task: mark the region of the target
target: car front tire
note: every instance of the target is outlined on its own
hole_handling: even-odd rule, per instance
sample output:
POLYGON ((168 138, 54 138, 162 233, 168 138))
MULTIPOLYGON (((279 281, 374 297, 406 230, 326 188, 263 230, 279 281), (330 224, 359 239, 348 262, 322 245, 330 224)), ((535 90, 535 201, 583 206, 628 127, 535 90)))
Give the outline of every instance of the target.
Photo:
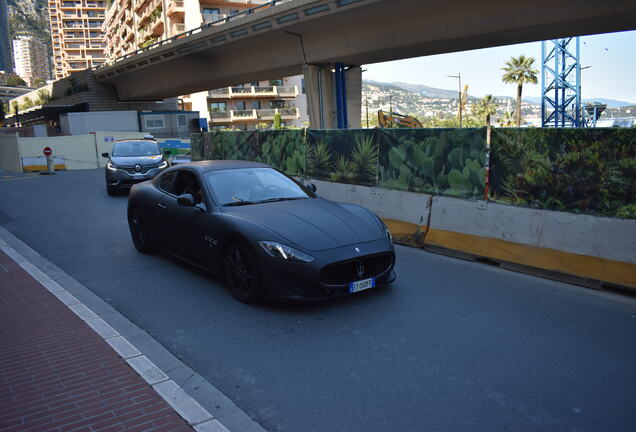
POLYGON ((107 185, 106 187, 107 193, 109 196, 113 196, 118 194, 118 190, 117 188, 113 186, 109 186, 107 185))
POLYGON ((255 256, 249 246, 243 242, 235 241, 226 248, 224 259, 224 271, 226 283, 229 288, 236 299, 244 303, 253 304, 263 299, 263 293, 261 279, 255 256))
POLYGON ((148 234, 148 228, 147 221, 141 211, 138 207, 134 207, 129 213, 128 218, 129 228, 131 233, 133 244, 138 251, 142 253, 148 253, 152 252, 156 249, 152 240, 148 234))

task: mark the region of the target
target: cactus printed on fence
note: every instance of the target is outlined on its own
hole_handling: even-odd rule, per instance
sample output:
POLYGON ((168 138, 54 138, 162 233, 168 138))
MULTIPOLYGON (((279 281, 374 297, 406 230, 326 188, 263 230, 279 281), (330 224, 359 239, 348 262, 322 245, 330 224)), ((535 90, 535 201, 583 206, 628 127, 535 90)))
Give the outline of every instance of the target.
POLYGON ((380 145, 379 166, 380 173, 379 186, 395 189, 468 198, 483 196, 486 176, 485 161, 485 129, 387 129, 379 130, 380 145))

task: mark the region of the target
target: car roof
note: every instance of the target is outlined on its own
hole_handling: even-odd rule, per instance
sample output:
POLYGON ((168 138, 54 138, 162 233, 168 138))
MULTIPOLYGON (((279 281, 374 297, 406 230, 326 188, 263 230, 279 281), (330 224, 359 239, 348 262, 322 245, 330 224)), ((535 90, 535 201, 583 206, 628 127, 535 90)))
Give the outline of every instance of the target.
POLYGON ((145 138, 131 138, 127 139, 119 139, 115 141, 116 143, 123 142, 138 142, 140 141, 157 142, 155 139, 145 138))
POLYGON ((211 160, 209 161, 202 161, 179 164, 174 167, 179 169, 188 168, 197 170, 201 173, 213 171, 233 169, 252 168, 273 168, 269 165, 252 161, 230 160, 211 160))

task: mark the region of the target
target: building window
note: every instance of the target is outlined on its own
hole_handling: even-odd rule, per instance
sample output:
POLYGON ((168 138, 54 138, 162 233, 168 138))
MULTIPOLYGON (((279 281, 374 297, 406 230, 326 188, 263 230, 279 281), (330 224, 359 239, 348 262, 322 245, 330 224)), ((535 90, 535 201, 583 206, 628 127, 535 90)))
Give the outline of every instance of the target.
POLYGON ((259 101, 253 101, 251 105, 252 105, 252 109, 261 109, 261 102, 259 101))
POLYGON ((215 103, 210 103, 210 110, 213 111, 226 111, 227 109, 226 102, 213 102, 215 103))
POLYGON ((202 12, 203 14, 208 15, 219 15, 220 13, 220 9, 218 8, 213 8, 205 7, 202 12))
POLYGON ((270 80, 270 85, 273 86, 282 86, 283 84, 283 80, 281 79, 277 80, 270 80))
POLYGON ((187 124, 186 115, 184 114, 181 114, 177 115, 177 124, 179 128, 185 128, 187 124))
POLYGON ((163 116, 159 116, 153 115, 155 116, 144 116, 145 124, 145 128, 148 129, 161 129, 165 127, 164 124, 164 120, 163 116))
POLYGON ((270 108, 274 109, 277 108, 284 108, 285 104, 286 103, 282 100, 274 100, 270 102, 270 108))
POLYGON ((238 110, 245 110, 245 102, 243 101, 236 101, 235 104, 235 109, 238 110))
POLYGON ((305 94, 306 92, 305 83, 305 79, 303 78, 301 78, 301 82, 302 94, 305 94))

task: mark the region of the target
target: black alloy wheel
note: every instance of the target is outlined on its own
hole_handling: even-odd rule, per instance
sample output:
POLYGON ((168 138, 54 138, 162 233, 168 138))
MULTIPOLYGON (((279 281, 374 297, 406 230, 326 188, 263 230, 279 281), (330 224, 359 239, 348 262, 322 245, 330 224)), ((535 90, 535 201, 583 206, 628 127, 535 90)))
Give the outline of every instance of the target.
POLYGON ((254 303, 261 300, 262 294, 261 282, 256 262, 252 252, 247 245, 240 242, 234 242, 227 247, 224 262, 225 280, 235 298, 244 303, 254 303))
POLYGON ((129 226, 134 246, 139 252, 144 253, 152 252, 154 248, 147 234, 147 227, 143 216, 139 208, 135 207, 131 211, 129 215, 129 226))

